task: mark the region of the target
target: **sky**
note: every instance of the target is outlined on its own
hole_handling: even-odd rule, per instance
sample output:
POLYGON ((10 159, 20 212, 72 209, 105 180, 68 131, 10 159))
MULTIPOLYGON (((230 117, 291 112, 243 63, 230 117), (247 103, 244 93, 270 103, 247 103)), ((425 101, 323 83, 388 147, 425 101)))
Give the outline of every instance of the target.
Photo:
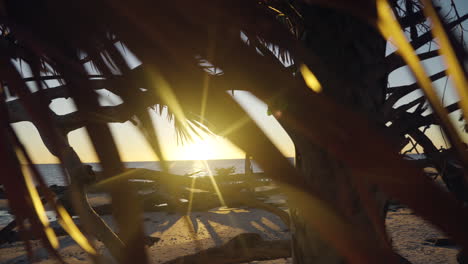
MULTIPOLYGON (((168 120, 166 110, 159 114, 154 111, 150 111, 152 117, 158 133, 163 142, 163 150, 168 160, 213 159, 231 159, 244 158, 245 154, 238 148, 222 137, 214 135, 206 135, 200 138, 195 137, 193 142, 183 144, 177 143, 174 127, 168 120)), ((294 147, 292 141, 284 130, 272 116, 267 115, 267 106, 248 92, 235 91, 234 98, 251 116, 286 157, 294 157, 294 147)), ((133 161, 147 161, 156 160, 156 158, 136 128, 130 121, 123 123, 110 123, 110 127, 117 144, 122 160, 126 162, 133 161)), ((57 159, 49 153, 42 141, 35 127, 29 121, 12 124, 20 139, 26 147, 35 163, 56 163, 57 159)), ((81 158, 83 162, 98 162, 84 127, 69 133, 68 137, 71 145, 81 158)), ((414 79, 406 68, 402 68, 389 75, 389 84, 393 86, 413 83, 414 79)), ((76 111, 72 99, 55 99, 50 106, 53 111, 60 115, 76 111)), ((106 90, 98 90, 101 105, 116 105, 121 103, 121 99, 106 90)), ((429 73, 437 72, 445 67, 443 61, 439 58, 427 60, 424 64, 429 73)), ((449 80, 445 90, 444 102, 446 106, 459 99, 449 80)), ((438 127, 432 126, 428 134, 435 139, 437 147, 445 145, 438 127)), ((468 5, 466 1, 456 0, 461 15, 468 13, 468 5)), ((126 50, 126 54, 132 67, 139 65, 138 59, 133 56, 130 51, 126 50)), ((446 80, 445 78, 434 84, 440 94, 444 91, 446 80)), ((422 93, 418 91, 396 103, 401 105, 422 93)), ((22 71, 24 75, 28 75, 23 65, 22 71)), ((451 117, 458 118, 457 112, 451 117)), ((388 52, 392 51, 391 45, 389 45, 388 52)), ((422 52, 427 46, 417 51, 422 52)), ((92 71, 88 65, 88 71, 92 71)), ((53 83, 48 84, 53 87, 53 83)))
MULTIPOLYGON (((459 101, 459 97, 454 87, 453 87, 451 78, 443 78, 433 83, 433 85, 440 98, 442 98, 442 103, 446 106, 459 101)), ((409 84, 416 82, 414 78, 407 67, 403 67, 390 74, 388 79, 390 87, 409 84)), ((441 56, 423 61, 423 65, 429 75, 433 74, 446 69, 445 62, 441 56)), ((439 126, 432 126, 425 132, 433 141, 436 147, 440 148, 441 147, 447 148, 449 146, 446 141, 439 126)), ((465 142, 468 142, 468 134, 462 131, 463 124, 457 120, 460 115, 460 111, 456 111, 449 115, 458 130, 460 135, 465 142)), ((460 16, 468 14, 468 1, 464 0, 455 0, 454 2, 458 10, 460 16)), ((401 100, 396 103, 395 107, 409 102, 409 101, 422 95, 422 91, 418 90, 401 99, 401 100)), ((450 14, 450 1, 446 0, 439 0, 441 1, 436 1, 442 9, 441 14, 446 15, 444 14, 454 15, 453 10, 450 14)), ((437 40, 428 45, 423 46, 415 52, 420 53, 430 50, 429 49, 433 50, 437 49, 437 40)), ((390 42, 386 53, 393 52, 395 49, 390 42)), ((468 20, 465 20, 462 26, 468 31, 468 20)), ((464 39, 467 44, 468 40, 467 32, 465 32, 464 39)), ((424 114, 430 114, 432 110, 428 109, 424 114)), ((418 147, 418 151, 422 151, 422 149, 418 147)))
MULTIPOLYGON (((182 144, 177 141, 174 127, 167 117, 167 112, 165 108, 160 115, 153 110, 149 110, 159 136, 163 141, 163 150, 168 160, 187 160, 232 159, 245 158, 245 153, 221 136, 204 134, 202 137, 194 136, 193 141, 182 144)), ((290 157, 294 156, 294 149, 292 141, 284 130, 272 116, 267 115, 267 106, 257 98, 245 91, 234 91, 234 98, 245 110, 249 112, 268 137, 272 140, 284 155, 290 157)), ((126 162, 133 161, 146 161, 157 160, 152 151, 147 145, 143 137, 131 122, 113 123, 109 125, 118 147, 122 160, 126 162)), ((12 124, 20 139, 26 146, 34 163, 56 163, 57 159, 49 152, 43 143, 35 127, 29 121, 12 124)), ((90 141, 85 129, 82 128, 69 133, 68 137, 71 145, 81 158, 83 162, 97 162, 96 156, 91 146, 90 141)), ((76 111, 72 99, 55 99, 50 106, 53 111, 60 115, 76 111)), ((115 105, 121 102, 119 98, 106 90, 99 90, 101 105, 115 105)))

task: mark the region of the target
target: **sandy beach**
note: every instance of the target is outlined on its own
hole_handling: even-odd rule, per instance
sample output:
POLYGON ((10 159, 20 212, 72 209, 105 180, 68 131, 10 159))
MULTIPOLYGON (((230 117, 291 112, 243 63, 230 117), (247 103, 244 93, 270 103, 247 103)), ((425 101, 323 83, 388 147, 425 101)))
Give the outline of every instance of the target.
MULTIPOLYGON (((221 245, 241 233, 257 233, 265 240, 289 239, 290 235, 287 228, 277 216, 263 210, 247 208, 219 208, 206 212, 195 212, 188 216, 158 212, 144 214, 145 234, 159 240, 147 248, 150 258, 150 263, 164 263, 175 258, 195 253, 201 250, 221 245)), ((436 246, 435 243, 425 241, 431 239, 444 238, 443 234, 437 231, 434 227, 413 214, 409 208, 399 208, 389 211, 387 218, 387 228, 396 250, 413 264, 456 264, 457 248, 448 246, 436 246)), ((60 236, 60 252, 66 262, 72 264, 79 264, 90 263, 89 257, 67 236, 60 236)), ((11 244, 4 244, 0 246, 0 263, 10 264, 17 263, 29 263, 21 242, 15 242, 11 244)), ((40 247, 39 241, 33 241, 37 258, 37 263, 45 264, 57 262, 48 258, 46 250, 40 247)), ((291 259, 282 258, 268 261, 257 261, 248 263, 263 263, 276 264, 291 263, 291 259)), ((104 216, 105 220, 112 226, 111 216, 104 216)), ((104 247, 97 242, 100 251, 106 254, 104 247)), ((102 198, 94 198, 94 203, 103 202, 102 198)))
POLYGON ((394 248, 404 257, 414 264, 457 264, 456 256, 458 252, 458 248, 451 246, 437 246, 436 243, 426 241, 433 239, 446 238, 446 236, 429 223, 414 215, 410 209, 406 208, 400 208, 396 210, 388 212, 386 220, 387 231, 391 236, 394 248))
MULTIPOLYGON (((244 233, 258 233, 266 240, 289 239, 289 233, 287 228, 278 217, 262 210, 254 209, 231 208, 227 209, 220 208, 206 212, 195 212, 189 216, 184 216, 180 214, 154 213, 144 213, 144 229, 148 236, 160 238, 158 242, 147 248, 152 263, 162 263, 178 257, 194 253, 200 250, 221 245, 237 235, 244 233)), ((88 263, 89 259, 83 251, 67 236, 60 236, 60 252, 66 262, 71 264, 76 263, 88 263)), ((0 246, 0 263, 28 263, 21 241, 0 246)), ((37 247, 35 251, 38 258, 38 263, 56 263, 49 259, 45 250, 40 247, 39 242, 35 241, 32 243, 37 247)), ((283 260, 263 262, 266 263, 288 263, 283 260)), ((110 216, 103 217, 112 227, 112 222, 110 216)), ((100 251, 105 250, 100 244, 100 251)))

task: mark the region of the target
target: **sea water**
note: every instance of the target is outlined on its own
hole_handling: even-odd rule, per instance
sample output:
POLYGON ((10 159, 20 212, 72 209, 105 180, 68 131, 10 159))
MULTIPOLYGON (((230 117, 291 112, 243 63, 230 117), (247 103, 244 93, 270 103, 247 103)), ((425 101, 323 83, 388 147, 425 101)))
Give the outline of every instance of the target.
MULTIPOLYGON (((216 175, 216 168, 225 168, 234 167, 234 173, 244 173, 245 163, 245 159, 224 159, 222 160, 212 160, 202 161, 196 160, 174 161, 168 161, 169 172, 174 174, 183 175, 191 174, 198 176, 216 175)), ((68 185, 62 169, 58 164, 36 164, 37 168, 39 172, 44 178, 47 185, 56 185, 63 186, 68 185)), ((140 162, 125 162, 124 165, 128 168, 143 168, 153 170, 161 170, 160 163, 155 161, 142 161, 140 162)), ((4 210, 0 210, 0 228, 10 222, 14 217, 4 210)), ((262 169, 252 160, 252 166, 253 172, 262 172, 262 169)), ((100 164, 96 163, 86 163, 92 166, 94 170, 98 171, 101 170, 100 164)), ((47 212, 50 219, 54 219, 52 212, 47 212)), ((293 162, 292 158, 288 159, 293 162)))

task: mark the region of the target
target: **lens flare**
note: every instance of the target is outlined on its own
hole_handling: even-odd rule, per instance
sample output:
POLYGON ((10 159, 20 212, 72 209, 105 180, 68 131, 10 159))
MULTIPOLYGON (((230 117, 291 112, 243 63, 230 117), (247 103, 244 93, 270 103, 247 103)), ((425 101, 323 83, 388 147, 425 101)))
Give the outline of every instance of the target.
POLYGON ((308 67, 304 64, 302 64, 299 69, 303 77, 305 82, 310 89, 317 93, 319 93, 322 91, 322 87, 320 83, 316 77, 308 67))

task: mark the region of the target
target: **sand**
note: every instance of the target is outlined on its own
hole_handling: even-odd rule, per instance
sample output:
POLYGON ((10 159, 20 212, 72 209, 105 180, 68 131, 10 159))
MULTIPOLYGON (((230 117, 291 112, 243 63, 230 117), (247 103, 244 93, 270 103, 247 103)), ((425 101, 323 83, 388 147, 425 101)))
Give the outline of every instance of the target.
MULTIPOLYGON (((147 235, 162 239, 147 249, 150 256, 151 263, 162 263, 180 256, 194 253, 199 250, 222 244, 240 233, 252 232, 260 234, 265 240, 286 239, 290 237, 287 228, 278 217, 268 212, 257 209, 230 208, 213 210, 208 212, 196 212, 187 217, 179 214, 155 213, 145 213, 144 218, 145 231, 147 235), (191 220, 193 228, 188 224, 191 220)), ((425 239, 445 237, 442 233, 426 222, 417 217, 406 207, 389 212, 387 219, 387 228, 391 236, 395 249, 414 264, 435 264, 442 263, 455 264, 457 249, 452 247, 436 247, 431 243, 425 242, 425 239)), ((87 255, 67 236, 60 237, 61 253, 67 263, 74 264, 80 264, 90 263, 87 255)), ((22 241, 11 244, 0 245, 0 263, 29 263, 22 246, 22 241)), ((57 263, 48 258, 46 251, 40 247, 39 243, 36 241, 32 243, 37 247, 35 251, 38 259, 38 264, 57 263)), ((256 263, 283 264, 291 263, 291 259, 277 259, 279 260, 251 262, 256 263)), ((110 217, 103 217, 111 224, 110 217)), ((100 250, 105 251, 101 244, 100 250)))
MULTIPOLYGON (((202 249, 206 249, 217 245, 221 245, 237 235, 243 233, 258 233, 266 240, 289 239, 289 233, 287 228, 277 216, 263 210, 253 209, 232 208, 226 209, 221 208, 205 212, 195 212, 189 216, 184 216, 180 214, 154 213, 144 213, 144 220, 145 234, 162 239, 147 249, 150 257, 150 263, 163 263, 177 257, 194 253, 202 249)), ((67 236, 60 236, 61 254, 66 262, 71 264, 88 263, 89 259, 83 251, 67 236)), ((29 263, 22 246, 22 242, 0 245, 0 263, 29 263)), ((41 248, 38 242, 34 240, 33 244, 37 246, 36 252, 39 264, 56 263, 47 258, 47 252, 41 248)), ((283 260, 258 262, 274 264, 288 263, 283 260)), ((105 220, 112 226, 111 217, 104 216, 105 220)), ((101 244, 100 251, 104 250, 101 244)))
POLYGON ((447 238, 444 234, 429 223, 414 215, 410 209, 406 208, 401 208, 393 212, 391 210, 387 216, 386 223, 387 229, 392 239, 392 243, 397 252, 414 264, 457 264, 456 255, 458 253, 458 249, 454 247, 448 247, 434 246, 434 243, 429 243, 424 240, 428 239, 447 238))

